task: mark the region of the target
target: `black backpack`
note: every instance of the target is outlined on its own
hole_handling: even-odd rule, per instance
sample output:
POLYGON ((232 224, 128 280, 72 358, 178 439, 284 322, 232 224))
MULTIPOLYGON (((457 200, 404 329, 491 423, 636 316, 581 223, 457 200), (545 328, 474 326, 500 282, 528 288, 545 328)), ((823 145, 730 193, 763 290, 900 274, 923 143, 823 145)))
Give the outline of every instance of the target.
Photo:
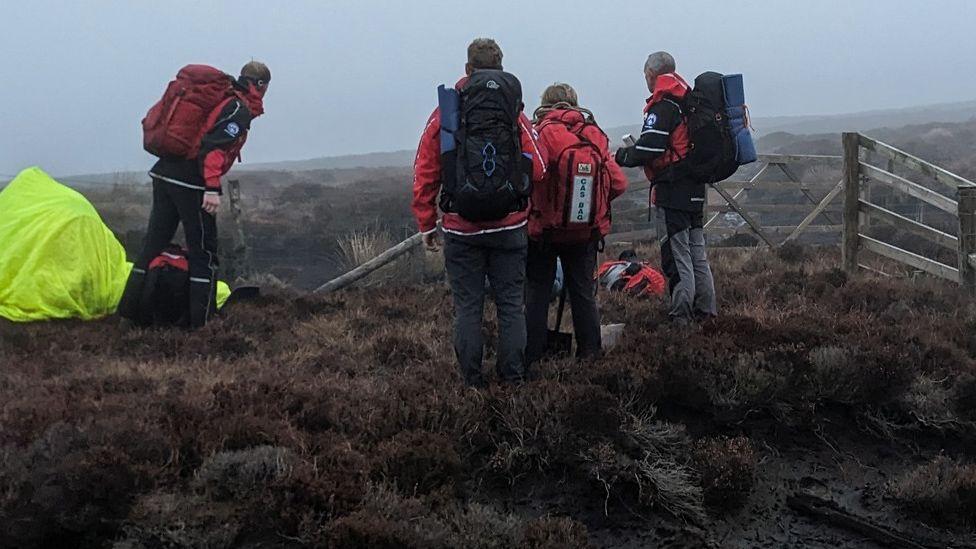
POLYGON ((515 76, 500 70, 478 70, 473 73, 460 92, 460 106, 458 114, 458 129, 454 133, 455 147, 442 155, 442 192, 439 205, 444 212, 456 213, 466 220, 478 222, 500 220, 511 213, 524 210, 531 194, 531 161, 522 155, 519 118, 523 108, 521 84, 515 76))
POLYGON ((697 182, 707 184, 723 181, 735 173, 740 164, 737 155, 736 139, 733 133, 728 114, 723 83, 723 75, 715 72, 705 72, 696 78, 693 90, 689 92, 684 101, 684 113, 689 133, 690 147, 687 157, 681 162, 681 168, 697 182))
POLYGON ((189 275, 185 249, 175 245, 171 245, 151 262, 147 272, 139 302, 137 324, 141 326, 189 326, 189 275))

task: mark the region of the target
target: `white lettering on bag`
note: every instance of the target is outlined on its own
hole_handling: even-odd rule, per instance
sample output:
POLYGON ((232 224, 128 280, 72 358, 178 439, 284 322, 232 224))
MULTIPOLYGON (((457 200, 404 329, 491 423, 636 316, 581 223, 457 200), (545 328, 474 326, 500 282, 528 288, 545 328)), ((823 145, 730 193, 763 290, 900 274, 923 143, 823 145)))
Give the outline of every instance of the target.
POLYGON ((573 181, 573 191, 572 195, 573 203, 573 207, 571 213, 571 218, 567 221, 571 224, 588 224, 591 216, 593 179, 591 176, 577 175, 573 181))

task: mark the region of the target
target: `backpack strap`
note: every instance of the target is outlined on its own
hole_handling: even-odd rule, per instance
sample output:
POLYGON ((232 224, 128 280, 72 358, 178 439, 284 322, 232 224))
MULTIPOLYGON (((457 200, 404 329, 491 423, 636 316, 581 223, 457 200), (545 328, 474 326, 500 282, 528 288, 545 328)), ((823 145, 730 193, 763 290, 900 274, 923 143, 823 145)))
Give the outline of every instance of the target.
MULTIPOLYGON (((678 111, 680 121, 678 125, 683 124, 681 123, 687 124, 687 122, 682 104, 683 102, 678 100, 672 96, 669 95, 662 97, 662 101, 672 104, 678 111)), ((687 158, 687 155, 684 157, 676 153, 672 144, 672 139, 669 138, 665 153, 663 154, 673 154, 678 158, 672 164, 667 167, 667 171, 673 176, 675 172, 674 168, 680 163, 687 158)))
POLYGON ((661 98, 662 100, 672 104, 678 109, 679 115, 684 116, 684 110, 681 103, 675 99, 669 96, 661 98))

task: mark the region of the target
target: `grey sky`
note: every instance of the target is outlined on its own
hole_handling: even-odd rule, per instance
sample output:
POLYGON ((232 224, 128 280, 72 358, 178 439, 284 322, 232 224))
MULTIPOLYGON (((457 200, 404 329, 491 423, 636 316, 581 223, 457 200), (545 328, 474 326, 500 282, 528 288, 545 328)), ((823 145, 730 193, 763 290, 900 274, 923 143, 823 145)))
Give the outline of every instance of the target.
POLYGON ((141 151, 140 119, 182 64, 207 62, 233 72, 252 57, 267 62, 274 73, 264 116, 255 122, 244 162, 294 159, 414 147, 435 100, 437 83, 453 83, 462 72, 466 45, 475 36, 494 36, 504 49, 506 69, 521 77, 530 110, 546 84, 559 80, 570 82, 605 127, 637 121, 646 92, 640 71, 647 53, 664 48, 676 55, 679 72, 690 78, 707 69, 745 73, 748 99, 754 116, 832 113, 976 99, 976 73, 969 68, 976 57, 976 2, 969 0, 808 0, 698 0, 690 10, 684 2, 539 0, 445 1, 222 1, 190 2, 2 0, 0 50, 4 73, 0 117, 0 175, 36 164, 56 174, 146 169, 151 159, 141 151))

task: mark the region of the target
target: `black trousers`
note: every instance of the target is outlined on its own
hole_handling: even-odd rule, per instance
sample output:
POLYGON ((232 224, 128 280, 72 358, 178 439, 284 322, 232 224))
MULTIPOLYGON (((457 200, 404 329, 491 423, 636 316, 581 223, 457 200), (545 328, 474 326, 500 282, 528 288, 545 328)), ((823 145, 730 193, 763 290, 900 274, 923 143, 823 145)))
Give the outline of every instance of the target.
POLYGON ((183 226, 189 263, 190 291, 189 315, 191 327, 196 328, 203 327, 216 311, 216 294, 217 272, 219 263, 217 255, 217 230, 215 216, 202 210, 203 191, 153 179, 153 204, 143 248, 136 260, 125 289, 118 311, 121 316, 132 319, 138 318, 138 307, 148 266, 172 240, 179 225, 183 226))
POLYGON ((577 345, 577 358, 595 358, 600 356, 602 349, 599 314, 596 301, 596 282, 594 278, 598 249, 598 242, 566 244, 545 243, 532 240, 529 244, 529 250, 527 262, 526 314, 527 338, 526 359, 529 365, 543 357, 547 348, 548 326, 548 314, 553 283, 556 275, 557 259, 561 260, 564 276, 564 286, 571 304, 573 324, 577 345))
POLYGON ((498 320, 497 371, 502 380, 513 382, 521 381, 525 375, 524 355, 526 338, 523 305, 526 261, 527 232, 524 227, 499 232, 465 236, 445 233, 445 263, 454 303, 455 320, 454 331, 454 347, 465 384, 476 386, 484 385, 482 370, 484 339, 482 331, 487 276, 496 304, 498 320))

